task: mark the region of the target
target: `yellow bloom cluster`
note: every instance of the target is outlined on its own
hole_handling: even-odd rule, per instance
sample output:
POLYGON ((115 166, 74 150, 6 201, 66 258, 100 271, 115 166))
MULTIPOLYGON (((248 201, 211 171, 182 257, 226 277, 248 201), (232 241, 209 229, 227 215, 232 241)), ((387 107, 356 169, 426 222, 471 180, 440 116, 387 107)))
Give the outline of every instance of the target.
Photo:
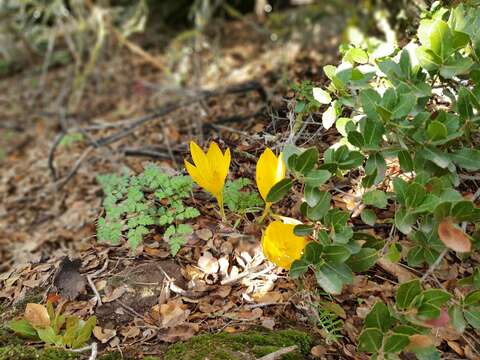
MULTIPOLYGON (((197 184, 215 197, 219 205, 222 219, 225 220, 223 197, 223 191, 231 160, 230 148, 223 153, 215 142, 211 143, 206 154, 195 142, 190 142, 190 150, 194 165, 185 160, 186 170, 197 184)), ((306 238, 294 235, 294 224, 276 220, 268 225, 263 234, 262 241, 262 248, 265 256, 271 261, 282 268, 289 269, 294 260, 299 259, 307 242, 306 238)), ((261 154, 256 167, 256 183, 261 196, 265 202, 265 209, 261 217, 260 222, 268 215, 272 203, 267 202, 267 196, 275 184, 285 178, 286 170, 282 153, 278 157, 268 148, 261 154)))

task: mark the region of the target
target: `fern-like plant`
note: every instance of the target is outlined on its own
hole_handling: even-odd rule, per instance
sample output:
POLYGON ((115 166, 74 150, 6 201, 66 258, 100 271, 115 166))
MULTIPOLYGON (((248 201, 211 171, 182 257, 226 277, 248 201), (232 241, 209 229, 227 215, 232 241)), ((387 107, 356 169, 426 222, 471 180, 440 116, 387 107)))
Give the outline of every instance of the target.
POLYGON ((125 235, 131 248, 135 250, 154 226, 164 230, 164 238, 170 245, 171 253, 174 257, 187 240, 186 235, 193 233, 190 225, 183 222, 196 217, 200 214, 197 209, 185 205, 183 200, 190 195, 192 188, 192 181, 190 177, 177 175, 168 175, 155 165, 149 163, 142 174, 136 175, 123 174, 123 175, 110 174, 97 176, 97 180, 100 184, 105 194, 103 205, 106 213, 98 219, 97 230, 97 239, 102 242, 107 242, 114 245, 118 244, 125 235))

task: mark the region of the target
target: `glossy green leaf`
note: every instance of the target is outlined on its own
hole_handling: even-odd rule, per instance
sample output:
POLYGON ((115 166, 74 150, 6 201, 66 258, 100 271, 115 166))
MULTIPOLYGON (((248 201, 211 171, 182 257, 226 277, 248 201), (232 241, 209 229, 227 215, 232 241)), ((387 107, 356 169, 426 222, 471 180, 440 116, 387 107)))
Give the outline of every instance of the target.
POLYGON ((306 174, 304 178, 306 184, 313 186, 320 186, 327 182, 330 178, 331 177, 331 173, 327 170, 323 170, 313 169, 306 174))
POLYGON ((383 191, 379 190, 373 190, 366 192, 363 196, 363 201, 365 205, 371 205, 381 209, 386 208, 388 202, 388 198, 386 194, 383 191))
POLYGON ((459 333, 463 333, 465 330, 466 326, 466 322, 463 313, 462 308, 459 306, 455 305, 451 307, 450 308, 448 312, 450 320, 450 321, 453 326, 459 333))
POLYGON ((363 330, 358 339, 358 350, 364 352, 375 353, 379 351, 382 345, 383 338, 383 334, 380 330, 375 328, 368 328, 363 330))
POLYGON ((294 229, 294 234, 298 236, 308 236, 312 234, 314 229, 313 228, 312 226, 308 225, 300 224, 302 225, 296 225, 294 229))
POLYGON ((329 245, 324 247, 323 252, 323 256, 327 261, 334 262, 343 262, 347 260, 350 256, 351 254, 347 247, 342 245, 329 245))
POLYGON ((288 179, 283 179, 273 186, 269 193, 268 193, 266 201, 269 202, 274 203, 280 200, 288 193, 292 186, 292 180, 288 179))
POLYGON ((304 175, 308 174, 314 167, 316 163, 318 160, 319 155, 318 150, 315 146, 306 150, 300 155, 298 157, 296 161, 295 168, 296 171, 304 175))
POLYGON ((412 281, 401 284, 398 289, 396 295, 396 304, 399 309, 404 310, 410 307, 415 297, 421 293, 422 289, 419 280, 412 280, 412 281))
POLYGON ((384 352, 387 353, 397 353, 401 351, 410 343, 409 336, 400 334, 394 334, 389 336, 388 336, 385 341, 384 348, 384 352))
POLYGON ((361 213, 361 218, 364 223, 368 225, 373 226, 377 220, 376 215, 374 211, 370 209, 364 209, 361 213))
POLYGON ((375 328, 379 329, 383 332, 387 332, 394 323, 394 319, 391 315, 387 307, 383 302, 379 301, 373 307, 366 317, 364 323, 364 328, 375 328))
POLYGON ((378 252, 376 249, 363 247, 359 252, 351 256, 347 261, 347 265, 355 272, 362 272, 366 271, 375 265, 375 264, 378 259, 378 252))
POLYGON ((331 195, 327 192, 320 192, 320 198, 316 205, 313 207, 308 207, 307 210, 307 217, 313 221, 317 221, 321 219, 328 211, 330 207, 331 195))

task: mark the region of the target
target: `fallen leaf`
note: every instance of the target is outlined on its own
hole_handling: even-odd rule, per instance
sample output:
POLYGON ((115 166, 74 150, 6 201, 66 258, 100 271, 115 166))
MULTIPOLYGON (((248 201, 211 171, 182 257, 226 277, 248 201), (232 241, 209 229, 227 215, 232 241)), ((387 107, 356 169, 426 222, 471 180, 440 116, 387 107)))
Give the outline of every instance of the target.
POLYGON ((209 274, 214 274, 218 272, 219 268, 219 263, 217 259, 212 256, 210 252, 205 252, 204 255, 199 258, 198 262, 198 266, 204 273, 209 274))
POLYGON ((46 307, 40 304, 32 303, 28 303, 25 310, 24 317, 32 326, 44 328, 45 327, 50 326, 51 322, 46 307))
POLYGON ((116 336, 116 330, 113 329, 103 328, 99 326, 95 326, 93 330, 93 335, 100 341, 104 344, 106 343, 114 337, 116 336))
POLYGON ((170 301, 165 304, 160 305, 160 310, 159 308, 161 326, 164 328, 168 328, 176 326, 184 322, 187 318, 191 311, 186 310, 181 300, 176 300, 174 301, 170 301))
POLYGON ((102 297, 102 302, 105 303, 111 302, 118 299, 127 291, 127 287, 125 286, 121 286, 114 289, 109 293, 102 297))
POLYGON ((320 345, 319 345, 312 347, 310 351, 311 355, 316 358, 320 358, 327 353, 327 349, 324 347, 320 345))
POLYGON ((414 350, 427 348, 433 345, 433 341, 431 337, 426 335, 418 334, 414 334, 409 337, 410 342, 408 346, 409 350, 414 350))
POLYGON ((438 234, 440 239, 445 245, 447 247, 457 252, 471 252, 471 242, 469 237, 460 229, 454 224, 451 218, 446 218, 441 221, 438 227, 438 234))
POLYGON ((172 328, 167 329, 160 331, 158 336, 161 341, 169 342, 171 343, 181 341, 185 341, 189 339, 195 335, 199 330, 198 324, 192 323, 184 323, 186 324, 179 325, 172 328))
POLYGON ((453 341, 451 341, 447 340, 447 343, 451 349, 453 349, 458 355, 462 356, 466 355, 465 354, 462 348, 457 342, 453 341))
POLYGON ((194 233, 202 240, 207 241, 211 238, 212 238, 213 234, 211 230, 207 229, 202 229, 198 230, 194 233))

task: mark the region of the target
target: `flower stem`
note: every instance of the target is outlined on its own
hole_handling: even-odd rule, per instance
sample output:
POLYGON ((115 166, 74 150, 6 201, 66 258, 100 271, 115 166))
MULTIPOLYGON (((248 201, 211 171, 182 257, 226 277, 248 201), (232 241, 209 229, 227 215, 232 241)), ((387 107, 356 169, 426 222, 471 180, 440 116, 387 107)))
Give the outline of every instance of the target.
POLYGON ((217 201, 219 205, 221 217, 223 222, 226 222, 226 217, 225 213, 224 206, 223 196, 221 195, 217 197, 217 201))
POLYGON ((261 216, 258 220, 259 225, 260 224, 264 222, 265 217, 268 215, 271 205, 272 204, 267 202, 265 206, 264 210, 261 216))

